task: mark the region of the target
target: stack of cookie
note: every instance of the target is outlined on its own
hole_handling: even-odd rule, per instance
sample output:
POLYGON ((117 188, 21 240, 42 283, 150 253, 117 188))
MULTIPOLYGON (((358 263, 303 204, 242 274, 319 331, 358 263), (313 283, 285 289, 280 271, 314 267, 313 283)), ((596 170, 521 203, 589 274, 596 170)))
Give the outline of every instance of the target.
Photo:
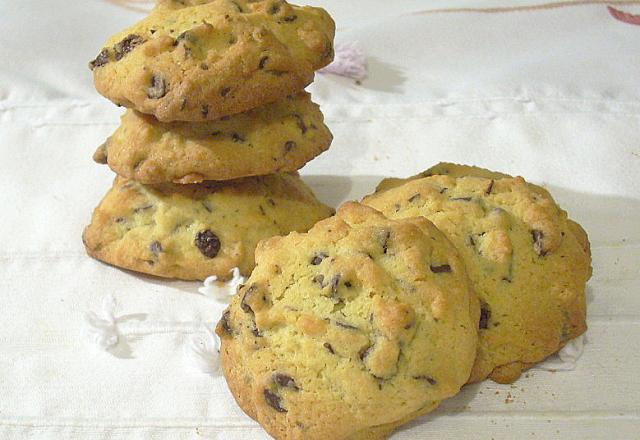
POLYGON ((82 237, 89 254, 110 264, 163 277, 200 280, 212 275, 227 279, 232 268, 237 267, 248 276, 254 265, 254 249, 260 240, 275 235, 307 230, 316 222, 333 214, 332 209, 320 203, 296 173, 305 163, 329 148, 332 139, 319 108, 303 90, 313 79, 315 71, 333 61, 334 22, 321 8, 292 6, 283 0, 161 0, 148 17, 110 39, 91 65, 97 90, 118 105, 128 107, 117 130, 94 154, 95 161, 107 164, 119 177, 96 210, 82 237))

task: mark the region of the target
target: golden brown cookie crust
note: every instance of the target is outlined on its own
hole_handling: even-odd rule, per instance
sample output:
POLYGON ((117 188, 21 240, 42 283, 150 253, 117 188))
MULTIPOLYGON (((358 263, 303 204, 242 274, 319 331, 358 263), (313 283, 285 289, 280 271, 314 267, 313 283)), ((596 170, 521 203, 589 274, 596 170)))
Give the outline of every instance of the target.
POLYGON ((96 153, 93 158, 100 163, 108 162, 111 169, 118 174, 145 184, 153 184, 165 182, 184 183, 196 183, 206 180, 226 180, 249 176, 296 171, 313 158, 329 148, 332 140, 331 133, 324 123, 319 107, 311 101, 309 93, 303 93, 221 120, 192 123, 186 122, 161 123, 152 116, 129 110, 123 115, 120 127, 96 153))
POLYGON ((591 274, 591 261, 586 233, 559 208, 547 191, 522 179, 472 167, 464 167, 453 164, 442 164, 413 178, 381 182, 380 191, 365 198, 364 203, 380 210, 391 218, 423 216, 432 221, 451 240, 461 253, 476 291, 482 303, 480 327, 479 353, 469 382, 476 382, 488 377, 502 383, 515 381, 522 371, 559 350, 565 343, 586 331, 585 285, 591 274), (447 170, 447 175, 437 175, 434 170, 447 170))
POLYGON ((399 221, 389 220, 373 209, 351 202, 342 206, 335 216, 317 223, 307 234, 295 233, 262 241, 256 249, 256 266, 250 278, 235 297, 216 328, 222 342, 220 351, 223 370, 231 391, 241 408, 277 439, 340 439, 384 438, 400 424, 432 410, 442 399, 456 394, 468 378, 476 353, 478 302, 470 287, 463 263, 451 243, 430 223, 420 218, 399 221))
POLYGON ((191 185, 166 184, 154 186, 145 186, 133 181, 118 177, 110 190, 94 212, 91 223, 84 231, 83 240, 89 255, 112 265, 161 277, 191 280, 201 280, 215 274, 221 279, 229 279, 232 268, 239 267, 242 274, 248 275, 254 267, 254 250, 259 240, 295 230, 305 231, 318 221, 331 215, 333 210, 319 202, 297 174, 276 174, 267 176, 248 178, 225 182, 209 182, 191 185))
POLYGON ((292 6, 283 0, 216 0, 209 2, 194 2, 190 5, 179 2, 162 2, 143 20, 109 39, 100 53, 90 64, 93 71, 95 86, 99 92, 117 104, 149 114, 164 122, 214 120, 229 115, 239 113, 299 92, 313 80, 314 71, 330 63, 333 58, 333 41, 335 26, 330 16, 321 8, 292 6))

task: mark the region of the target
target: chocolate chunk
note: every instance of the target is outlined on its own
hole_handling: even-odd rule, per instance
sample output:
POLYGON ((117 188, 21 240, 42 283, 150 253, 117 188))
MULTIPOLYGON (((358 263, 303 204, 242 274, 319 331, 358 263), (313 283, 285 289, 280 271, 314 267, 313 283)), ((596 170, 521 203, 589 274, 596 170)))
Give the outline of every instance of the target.
POLYGON ((286 16, 282 19, 286 22, 290 22, 289 23, 293 22, 298 18, 297 15, 292 15, 290 16, 286 16))
POLYGON ((303 119, 300 115, 296 114, 293 115, 293 116, 296 120, 297 125, 303 135, 304 134, 306 133, 308 129, 303 119))
POLYGON ((533 246, 535 253, 539 256, 543 257, 547 255, 548 251, 544 247, 543 239, 544 241, 544 235, 543 231, 539 230, 533 230, 531 231, 533 242, 533 246))
POLYGON ((487 329, 488 327, 488 323, 491 317, 491 312, 488 305, 486 303, 482 303, 481 306, 481 310, 479 324, 479 328, 482 329, 487 329))
POLYGON ((459 197, 455 198, 451 198, 448 200, 453 201, 463 201, 468 202, 472 200, 472 197, 459 197))
POLYGON ((424 375, 421 375, 417 376, 413 376, 413 379, 418 380, 422 380, 427 381, 431 386, 436 385, 437 381, 431 377, 429 376, 424 375))
POLYGON ((268 56, 264 56, 260 59, 258 67, 260 69, 264 69, 265 66, 269 59, 269 57, 268 56))
POLYGON ((209 65, 206 63, 202 63, 201 62, 200 67, 203 70, 207 70, 209 69, 209 65))
POLYGON ((99 67, 109 62, 109 53, 108 49, 103 49, 94 60, 89 63, 89 66, 92 71, 95 67, 99 67))
POLYGON ((115 60, 118 61, 131 51, 137 46, 144 43, 146 41, 138 35, 130 34, 114 46, 115 60))
POLYGON ((420 195, 422 194, 418 193, 409 198, 408 201, 409 202, 411 203, 417 200, 422 196, 420 195))
POLYGON ((119 217, 115 219, 115 222, 118 223, 125 223, 126 221, 126 219, 122 217, 119 217))
POLYGON ((220 250, 221 246, 221 243, 219 239, 211 230, 207 229, 199 232, 196 234, 194 242, 195 245, 200 251, 203 255, 209 258, 215 258, 220 250))
POLYGON ((326 341, 323 345, 323 347, 327 349, 331 354, 335 354, 335 352, 331 344, 327 342, 326 341))
POLYGON ((350 281, 346 281, 344 284, 345 287, 350 288, 352 287, 352 283, 350 281))
POLYGON ((156 257, 161 253, 163 252, 163 248, 160 242, 159 241, 155 241, 150 244, 150 250, 156 257))
POLYGON ((430 270, 434 273, 450 273, 452 270, 450 266, 451 265, 445 264, 443 265, 438 266, 432 265, 430 265, 430 270))
POLYGON ((333 294, 337 294, 340 281, 341 277, 341 274, 337 274, 333 276, 331 280, 331 290, 333 294))
POLYGON ((242 143, 246 141, 246 139, 239 134, 235 132, 231 134, 231 136, 232 140, 237 143, 242 143))
POLYGON ((491 180, 491 181, 488 187, 485 191, 486 196, 487 195, 490 195, 492 191, 494 184, 494 180, 491 180))
POLYGON ((288 141, 284 144, 285 152, 289 152, 294 149, 297 148, 297 144, 293 141, 288 141))
POLYGON ((208 115, 209 111, 209 106, 205 104, 201 106, 201 111, 202 117, 206 119, 208 115))
POLYGON ((328 254, 327 254, 323 252, 319 252, 315 254, 315 255, 311 260, 311 264, 314 265, 319 265, 324 259, 328 257, 328 254))
POLYGON ((231 88, 229 87, 225 87, 220 90, 220 94, 222 97, 226 97, 229 93, 231 90, 231 88))
POLYGON ((273 380, 275 384, 281 387, 289 388, 296 391, 300 389, 297 385, 292 377, 286 374, 281 373, 277 373, 273 375, 273 380))
POLYGON ((253 310, 252 309, 247 302, 248 301, 258 292, 258 287, 256 284, 252 284, 246 291, 241 301, 240 305, 243 311, 247 313, 254 314, 253 310))
POLYGON ((159 99, 165 96, 167 93, 168 86, 166 80, 162 76, 158 75, 153 75, 150 87, 147 88, 147 96, 151 99, 159 99))
POLYGON ((279 412, 286 413, 287 411, 283 406, 282 398, 273 392, 268 389, 264 389, 264 397, 267 404, 279 412))

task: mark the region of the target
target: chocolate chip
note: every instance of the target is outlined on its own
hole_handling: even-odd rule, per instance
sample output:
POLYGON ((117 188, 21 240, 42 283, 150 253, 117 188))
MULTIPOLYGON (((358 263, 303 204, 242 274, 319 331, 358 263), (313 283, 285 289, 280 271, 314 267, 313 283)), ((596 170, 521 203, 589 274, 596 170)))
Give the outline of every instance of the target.
POLYGON ((109 62, 109 53, 108 49, 103 49, 94 60, 89 63, 89 66, 92 71, 95 67, 99 67, 109 62))
POLYGON ((543 238, 544 240, 544 235, 543 231, 539 230, 533 230, 531 231, 533 242, 533 246, 535 253, 539 256, 544 257, 549 252, 544 247, 543 238))
POLYGON ((247 302, 248 301, 258 292, 258 287, 256 284, 252 284, 246 291, 241 301, 240 305, 243 311, 247 313, 254 314, 253 310, 252 309, 247 302))
POLYGON ((293 117, 296 118, 296 123, 302 134, 305 134, 307 131, 308 130, 306 125, 303 119, 300 115, 296 114, 294 114, 293 117))
POLYGON ((494 180, 491 180, 491 181, 488 187, 485 191, 486 196, 487 195, 490 195, 492 191, 494 184, 494 180))
POLYGON ((345 287, 350 288, 352 287, 352 283, 350 281, 346 281, 344 284, 345 287))
POLYGON ((201 62, 200 67, 203 70, 207 70, 209 69, 209 65, 206 63, 202 63, 201 62))
POLYGON ((333 276, 331 280, 331 290, 333 294, 336 294, 338 291, 338 289, 341 277, 341 274, 337 274, 333 276))
POLYGON ((194 242, 195 246, 198 248, 203 255, 209 258, 213 258, 217 256, 219 251, 221 247, 221 243, 219 239, 211 230, 207 229, 199 232, 196 234, 194 242))
POLYGON ((227 96, 231 90, 231 88, 229 87, 225 87, 220 90, 220 95, 223 97, 227 96))
POLYGON ((438 266, 432 265, 430 265, 430 270, 434 273, 450 273, 452 270, 450 266, 451 265, 445 264, 443 265, 438 266))
POLYGON ((328 257, 328 254, 327 254, 323 252, 319 252, 315 254, 315 255, 311 260, 311 264, 314 265, 319 265, 324 259, 328 257))
POLYGON ((267 404, 279 412, 285 413, 288 411, 283 407, 282 398, 270 390, 266 389, 264 391, 264 397, 267 404))
POLYGON ((273 375, 273 380, 275 384, 281 387, 289 388, 296 391, 300 389, 297 385, 292 377, 286 374, 281 373, 277 373, 273 375))
POLYGON ((331 354, 335 354, 335 352, 331 344, 327 342, 326 341, 323 345, 323 347, 327 349, 331 354))
POLYGON ((451 198, 448 200, 453 201, 463 201, 468 202, 472 200, 472 198, 470 197, 458 197, 456 198, 451 198))
POLYGON ((118 61, 131 51, 137 46, 145 42, 143 38, 138 35, 130 34, 114 46, 115 56, 115 60, 118 61))
POLYGON ((201 106, 201 113, 203 118, 207 118, 209 111, 209 106, 205 104, 201 106))
POLYGON ((297 148, 297 144, 293 141, 288 141, 284 144, 285 152, 289 152, 294 149, 297 148))
POLYGON ((292 15, 290 16, 286 16, 282 19, 286 22, 290 22, 289 23, 293 22, 298 18, 297 15, 292 15))
POLYGON ((437 381, 433 378, 429 376, 424 375, 421 375, 417 376, 413 376, 413 379, 418 380, 423 380, 428 382, 432 386, 437 384, 437 381))
POLYGON ((168 86, 166 80, 162 76, 158 75, 153 75, 150 87, 147 88, 147 96, 151 99, 158 99, 164 97, 167 93, 168 86))
POLYGON ((264 69, 264 68, 266 64, 269 59, 269 57, 268 56, 264 56, 260 59, 258 67, 260 69, 264 69))
POLYGON ((156 257, 161 253, 163 252, 163 248, 160 242, 159 241, 155 241, 150 244, 150 250, 156 257))
POLYGON ((411 203, 417 200, 422 196, 420 195, 422 194, 418 193, 409 198, 408 201, 409 202, 411 203))
POLYGON ((488 327, 488 323, 491 317, 491 312, 488 305, 482 302, 481 306, 481 310, 479 324, 479 328, 482 329, 487 329, 488 327))
POLYGON ((231 136, 232 140, 237 143, 242 143, 246 141, 246 139, 239 134, 235 132, 231 134, 231 136))
POLYGON ((125 223, 126 221, 126 219, 122 217, 119 217, 115 219, 115 222, 120 224, 121 223, 125 223))

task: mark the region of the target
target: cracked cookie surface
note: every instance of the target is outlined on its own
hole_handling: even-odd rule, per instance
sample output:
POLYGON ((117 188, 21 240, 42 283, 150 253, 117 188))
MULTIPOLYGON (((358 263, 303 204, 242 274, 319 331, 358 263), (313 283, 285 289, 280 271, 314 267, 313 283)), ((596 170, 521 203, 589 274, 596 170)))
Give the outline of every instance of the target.
POLYGON ((333 210, 318 201, 298 175, 294 173, 245 178, 226 182, 208 182, 190 185, 167 184, 147 186, 119 177, 94 212, 91 223, 84 231, 83 240, 88 253, 95 258, 116 266, 157 276, 190 280, 202 279, 215 274, 221 279, 229 279, 231 269, 238 266, 242 274, 248 275, 254 267, 254 250, 259 240, 293 231, 306 231, 318 221, 331 215, 333 210))
POLYGON ((299 92, 312 81, 315 70, 324 67, 332 61, 335 26, 330 16, 321 8, 293 6, 282 0, 214 0, 210 1, 161 1, 147 18, 109 39, 99 54, 90 64, 97 90, 116 104, 154 115, 161 121, 197 121, 218 119, 224 116, 242 112, 299 92))
POLYGON ((113 135, 99 149, 94 157, 100 162, 107 162, 112 170, 118 174, 145 184, 152 184, 164 182, 194 183, 206 180, 225 180, 256 175, 295 171, 319 154, 328 149, 333 137, 324 123, 319 107, 311 101, 309 93, 301 93, 261 107, 220 120, 194 123, 184 122, 161 123, 152 116, 129 110, 122 116, 122 123, 113 135))
POLYGON ((423 216, 430 220, 451 240, 461 253, 475 289, 481 301, 479 352, 470 380, 474 383, 487 377, 499 382, 514 382, 522 371, 559 350, 565 343, 586 331, 585 285, 591 274, 591 259, 587 235, 578 224, 570 220, 545 189, 528 183, 524 179, 475 167, 443 163, 408 179, 385 179, 374 194, 364 198, 363 203, 378 209, 391 218, 423 216))
POLYGON ((221 361, 227 382, 240 407, 277 439, 332 439, 385 438, 396 426, 433 409, 442 399, 456 394, 468 378, 476 353, 479 306, 460 258, 452 244, 426 219, 389 220, 377 211, 352 201, 342 206, 335 216, 317 223, 307 234, 295 233, 262 241, 256 249, 256 267, 219 322, 217 332, 221 338, 221 361))

